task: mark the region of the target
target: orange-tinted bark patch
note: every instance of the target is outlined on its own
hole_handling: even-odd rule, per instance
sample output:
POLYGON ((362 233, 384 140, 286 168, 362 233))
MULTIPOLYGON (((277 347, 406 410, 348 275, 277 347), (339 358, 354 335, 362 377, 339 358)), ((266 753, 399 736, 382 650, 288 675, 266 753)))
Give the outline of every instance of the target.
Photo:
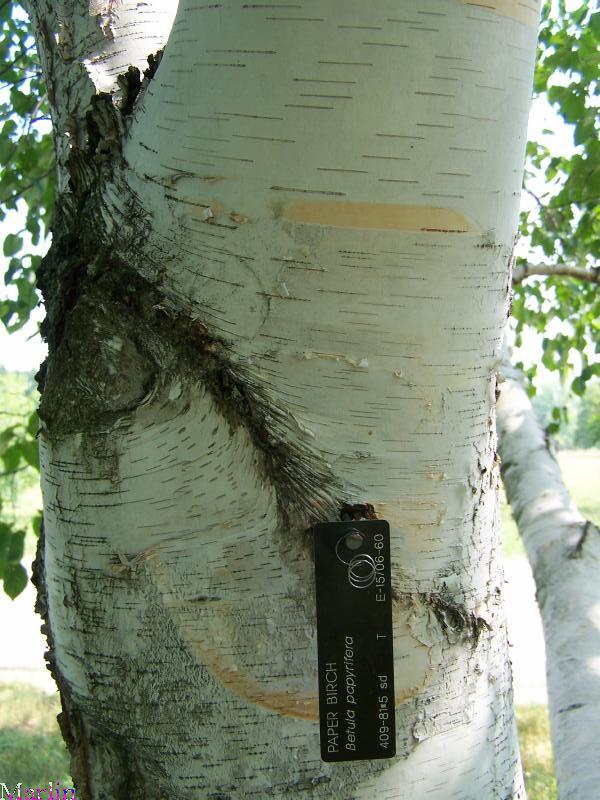
POLYGON ((338 228, 394 230, 452 233, 463 233, 475 230, 464 215, 451 209, 438 207, 392 204, 339 201, 299 201, 287 204, 283 210, 283 218, 295 222, 313 224, 338 228))
POLYGON ((539 4, 538 0, 458 0, 459 3, 499 15, 512 18, 537 30, 539 11, 539 4))

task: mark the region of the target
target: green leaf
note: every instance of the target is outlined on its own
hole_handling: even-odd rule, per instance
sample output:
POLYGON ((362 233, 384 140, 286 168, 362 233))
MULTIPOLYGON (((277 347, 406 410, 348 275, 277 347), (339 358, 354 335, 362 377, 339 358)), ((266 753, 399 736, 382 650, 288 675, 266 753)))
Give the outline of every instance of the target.
POLYGON ((2 570, 0 573, 0 579, 3 574, 4 567, 8 559, 8 554, 9 544, 12 533, 11 527, 6 523, 0 521, 0 569, 2 570))
POLYGON ((31 523, 34 534, 38 539, 41 534, 43 519, 43 513, 41 510, 32 518, 31 523))
POLYGON ((2 450, 17 437, 17 425, 11 425, 0 432, 0 450, 2 450))
POLYGON ((21 458, 21 451, 19 443, 9 446, 2 454, 2 458, 5 472, 12 473, 16 471, 20 464, 21 458))
POLYGON ((13 532, 9 540, 7 555, 6 560, 11 563, 20 563, 24 553, 25 531, 21 530, 18 530, 13 532))
POLYGON ((3 165, 7 163, 13 156, 16 148, 16 145, 11 139, 2 137, 0 134, 0 164, 3 165))
POLYGON ((20 564, 8 564, 4 571, 4 591, 13 601, 26 588, 28 581, 27 573, 24 567, 20 564))
POLYGON ((11 102, 14 110, 19 116, 24 116, 33 111, 37 102, 35 95, 31 94, 27 94, 13 87, 10 93, 11 102))
POLYGON ((35 438, 38 432, 39 426, 39 420, 37 412, 33 412, 28 419, 26 430, 29 435, 33 438, 35 438))
POLYGON ((6 257, 13 256, 21 250, 23 246, 23 238, 15 234, 10 233, 5 236, 3 247, 3 252, 6 257))
POLYGON ((27 463, 39 472, 40 467, 39 460, 39 447, 36 440, 23 440, 20 445, 20 451, 23 458, 27 463))
POLYGON ((18 128, 16 121, 13 119, 8 119, 4 124, 0 133, 0 137, 3 139, 8 139, 13 136, 17 132, 18 128))

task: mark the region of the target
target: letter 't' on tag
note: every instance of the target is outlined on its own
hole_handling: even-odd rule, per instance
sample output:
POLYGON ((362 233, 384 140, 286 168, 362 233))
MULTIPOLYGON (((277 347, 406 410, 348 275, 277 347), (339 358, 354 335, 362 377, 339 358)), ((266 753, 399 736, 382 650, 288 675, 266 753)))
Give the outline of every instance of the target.
POLYGON ((395 756, 395 709, 389 524, 382 520, 361 520, 319 524, 313 527, 314 537, 316 592, 321 758, 329 762, 387 758, 395 756))

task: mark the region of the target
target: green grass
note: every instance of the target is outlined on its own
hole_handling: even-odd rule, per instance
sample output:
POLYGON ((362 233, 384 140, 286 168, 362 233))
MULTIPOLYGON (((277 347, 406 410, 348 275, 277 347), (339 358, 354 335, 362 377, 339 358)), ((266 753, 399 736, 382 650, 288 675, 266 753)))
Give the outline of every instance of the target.
MULTIPOLYGON (((563 478, 573 500, 583 515, 600 526, 600 450, 596 449, 570 450, 559 451, 557 457, 563 478)), ((505 496, 503 488, 501 491, 501 516, 503 536, 503 547, 506 558, 525 557, 525 551, 505 496)))
POLYGON ((14 787, 18 781, 25 787, 47 787, 49 779, 68 787, 72 785, 69 773, 69 758, 56 721, 56 716, 60 710, 58 695, 51 696, 38 689, 22 684, 0 684, 0 781, 14 787))
POLYGON ((526 556, 523 544, 518 531, 516 523, 512 515, 510 507, 507 503, 503 486, 501 484, 500 493, 500 508, 503 548, 505 557, 510 558, 521 558, 526 556))
POLYGON ((555 776, 554 775, 549 730, 548 712, 546 706, 517 706, 516 712, 520 746, 528 800, 557 800, 558 796, 555 776))
POLYGON ((583 515, 593 521, 596 525, 600 525, 600 449, 589 449, 587 450, 566 450, 558 453, 558 461, 562 471, 565 482, 574 501, 583 515))

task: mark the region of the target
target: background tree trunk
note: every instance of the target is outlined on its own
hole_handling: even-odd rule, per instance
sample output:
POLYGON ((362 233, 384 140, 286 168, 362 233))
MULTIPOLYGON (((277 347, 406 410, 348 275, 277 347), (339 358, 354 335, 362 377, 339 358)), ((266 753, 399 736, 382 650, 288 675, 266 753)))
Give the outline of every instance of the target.
POLYGON ((600 782, 600 747, 597 730, 600 713, 600 675, 598 667, 598 649, 600 625, 600 585, 598 581, 598 567, 600 560, 600 538, 598 530, 590 521, 586 521, 574 505, 562 480, 559 468, 515 369, 506 363, 502 369, 503 380, 498 405, 498 416, 503 480, 510 505, 524 543, 536 583, 536 595, 542 618, 546 648, 549 708, 555 768, 561 800, 595 800, 600 782))
POLYGON ((61 178, 53 245, 39 277, 49 311, 45 331, 50 347, 41 406, 45 544, 38 568, 41 603, 47 609, 53 664, 64 704, 63 728, 73 756, 73 773, 83 798, 126 797, 262 798, 309 792, 313 798, 522 798, 503 612, 493 411, 500 339, 505 319, 535 45, 537 4, 441 2, 415 3, 304 2, 291 6, 181 2, 158 72, 158 50, 169 34, 158 2, 135 14, 137 3, 105 4, 102 15, 90 16, 87 3, 71 1, 57 10, 42 2, 31 8, 52 95, 61 178), (398 756, 388 761, 324 764, 319 757, 313 566, 309 527, 357 504, 371 507, 392 526, 398 756), (141 40, 148 42, 144 78, 127 64, 140 66, 141 40), (146 28, 133 38, 129 21, 144 17, 146 28))

